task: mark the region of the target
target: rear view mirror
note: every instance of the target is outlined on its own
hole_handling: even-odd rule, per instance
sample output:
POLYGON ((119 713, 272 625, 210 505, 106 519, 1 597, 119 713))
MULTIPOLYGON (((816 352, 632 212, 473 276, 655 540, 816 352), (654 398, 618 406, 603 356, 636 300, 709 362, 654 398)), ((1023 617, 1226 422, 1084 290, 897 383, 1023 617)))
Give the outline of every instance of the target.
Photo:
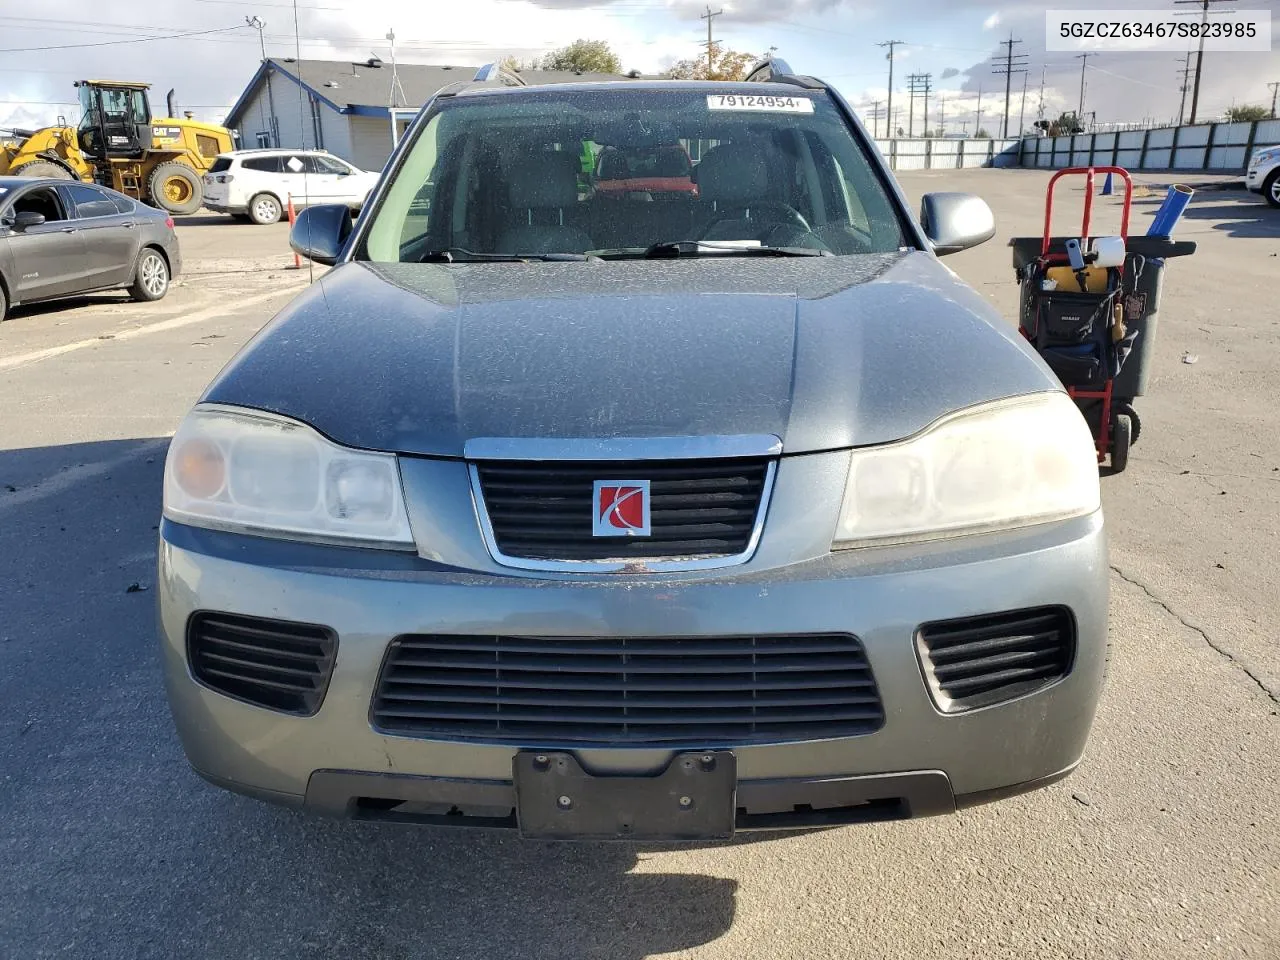
POLYGON ((28 228, 41 225, 46 222, 46 217, 42 214, 32 211, 21 211, 6 219, 11 223, 16 230, 24 230, 28 228))
POLYGON ((995 232, 994 215, 985 201, 974 195, 963 193, 941 192, 923 195, 920 222, 937 256, 943 256, 976 246, 992 238, 995 232))
POLYGON ((344 246, 354 227, 350 209, 344 204, 325 204, 305 208, 298 214, 290 233, 290 246, 298 254, 323 265, 333 265, 341 255, 344 246))

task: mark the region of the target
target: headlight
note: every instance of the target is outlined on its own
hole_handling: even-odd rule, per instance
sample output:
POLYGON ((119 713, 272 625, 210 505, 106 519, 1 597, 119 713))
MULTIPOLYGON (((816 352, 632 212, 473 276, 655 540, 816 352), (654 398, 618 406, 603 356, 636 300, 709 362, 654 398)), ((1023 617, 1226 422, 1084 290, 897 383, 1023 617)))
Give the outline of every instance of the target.
POLYGON ((1259 165, 1268 164, 1280 158, 1280 151, 1269 151, 1256 154, 1253 158, 1250 165, 1259 165))
POLYGON ((195 408, 182 423, 169 447, 164 480, 164 516, 176 522, 285 537, 403 548, 414 546, 395 455, 352 450, 332 443, 304 424, 268 414, 212 406, 195 408))
POLYGON ((854 450, 834 546, 845 549, 873 542, 925 540, 1000 529, 1089 514, 1101 506, 1095 443, 1081 414, 1069 396, 1055 392, 991 403, 944 418, 913 438, 887 446, 854 450))

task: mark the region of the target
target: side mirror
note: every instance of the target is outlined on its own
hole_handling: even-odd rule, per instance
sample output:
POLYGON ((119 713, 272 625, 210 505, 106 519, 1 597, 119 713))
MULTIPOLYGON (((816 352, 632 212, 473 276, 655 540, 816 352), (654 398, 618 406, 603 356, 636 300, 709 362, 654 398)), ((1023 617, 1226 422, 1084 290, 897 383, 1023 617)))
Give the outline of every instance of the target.
POLYGON ((922 201, 920 222, 937 255, 943 256, 979 245, 992 238, 995 233, 994 215, 985 201, 971 194, 947 192, 925 194, 922 201))
POLYGON ((333 265, 341 255, 344 246, 353 229, 352 213, 346 205, 336 204, 325 204, 305 208, 298 215, 290 233, 289 240, 291 248, 300 255, 322 265, 333 265))
POLYGON ((7 218, 7 222, 11 223, 14 229, 20 231, 28 228, 41 225, 46 222, 46 217, 42 214, 32 211, 21 211, 7 218))

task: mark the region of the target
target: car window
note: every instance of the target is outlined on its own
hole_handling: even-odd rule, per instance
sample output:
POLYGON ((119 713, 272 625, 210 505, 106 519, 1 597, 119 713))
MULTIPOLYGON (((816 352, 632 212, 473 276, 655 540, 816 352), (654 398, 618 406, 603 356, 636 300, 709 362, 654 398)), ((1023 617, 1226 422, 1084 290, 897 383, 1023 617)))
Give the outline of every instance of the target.
POLYGON ((231 166, 232 162, 231 158, 225 157, 217 157, 212 163, 209 169, 209 173, 219 173, 228 170, 231 166))
POLYGON ((117 216, 120 212, 112 199, 102 191, 94 187, 80 184, 67 184, 63 188, 69 196, 74 206, 77 218, 82 219, 109 216, 117 216))
POLYGON ((62 202, 53 188, 38 188, 27 191, 13 200, 12 213, 30 212, 39 213, 45 217, 46 222, 57 222, 65 219, 62 202))
POLYGON ((479 254, 607 252, 626 255, 666 241, 699 240, 813 248, 843 255, 895 251, 905 244, 904 224, 873 159, 829 96, 796 90, 778 94, 708 94, 706 89, 597 90, 544 88, 500 96, 451 99, 440 104, 418 132, 369 226, 367 239, 356 254, 375 260, 412 261, 431 251, 460 247, 479 254))
POLYGON ((315 168, 314 172, 322 174, 327 174, 346 175, 351 173, 350 168, 343 164, 331 158, 322 156, 316 156, 311 158, 314 162, 315 168))
POLYGON ((271 156, 269 157, 254 157, 246 158, 241 161, 241 168, 261 172, 279 173, 281 168, 281 158, 277 156, 271 156))
POLYGON ((120 214, 129 214, 134 212, 136 208, 136 204, 128 198, 123 196, 110 196, 120 214))
POLYGON ((281 172, 288 175, 299 175, 305 173, 315 173, 313 157, 301 154, 282 155, 279 159, 281 166, 281 172))

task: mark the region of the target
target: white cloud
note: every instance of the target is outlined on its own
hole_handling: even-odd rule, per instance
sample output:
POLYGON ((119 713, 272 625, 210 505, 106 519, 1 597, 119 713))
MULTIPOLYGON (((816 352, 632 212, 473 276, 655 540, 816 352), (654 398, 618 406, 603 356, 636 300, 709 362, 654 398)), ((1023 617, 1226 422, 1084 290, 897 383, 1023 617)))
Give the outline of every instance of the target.
POLYGON ((1001 17, 999 12, 994 12, 984 20, 983 25, 984 31, 989 31, 993 29, 1001 23, 1001 17))

